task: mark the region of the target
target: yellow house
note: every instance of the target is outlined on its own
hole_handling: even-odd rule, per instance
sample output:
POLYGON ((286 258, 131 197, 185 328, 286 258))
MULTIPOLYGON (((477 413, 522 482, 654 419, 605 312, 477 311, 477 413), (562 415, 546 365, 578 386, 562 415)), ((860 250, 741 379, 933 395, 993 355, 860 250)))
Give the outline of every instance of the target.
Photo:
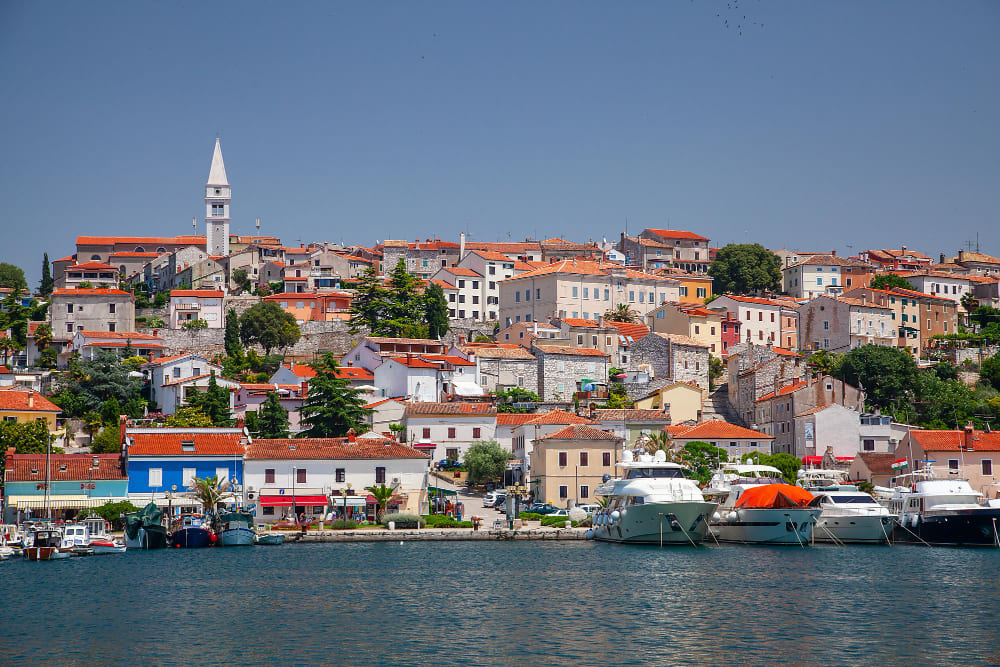
POLYGON ((530 463, 532 483, 536 485, 535 495, 538 500, 562 507, 595 503, 594 489, 602 483, 604 474, 615 476, 615 466, 620 458, 622 438, 612 433, 585 424, 574 424, 535 439, 530 463))
POLYGON ((676 268, 669 268, 657 272, 657 274, 679 282, 679 302, 694 305, 704 305, 707 299, 713 296, 712 288, 713 280, 710 276, 688 273, 676 268))
POLYGON ((62 409, 34 390, 7 389, 0 391, 0 421, 13 421, 19 423, 28 423, 38 420, 45 421, 50 433, 55 433, 57 429, 56 416, 62 409))
POLYGON ((652 311, 646 316, 647 324, 652 332, 678 334, 690 337, 709 348, 710 355, 721 356, 721 313, 699 306, 675 302, 664 304, 652 311))
POLYGON ((635 409, 642 409, 664 410, 669 413, 672 424, 678 424, 688 421, 701 421, 703 406, 703 391, 696 385, 685 382, 675 382, 659 388, 643 398, 635 401, 635 409))

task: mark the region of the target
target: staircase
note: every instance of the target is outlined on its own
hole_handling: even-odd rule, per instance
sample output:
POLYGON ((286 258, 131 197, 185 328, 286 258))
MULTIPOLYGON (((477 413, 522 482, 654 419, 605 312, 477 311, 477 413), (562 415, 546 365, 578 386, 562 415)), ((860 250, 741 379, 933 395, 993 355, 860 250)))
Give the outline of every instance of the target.
POLYGON ((729 403, 728 387, 728 383, 723 383, 713 391, 709 393, 708 398, 704 401, 702 416, 703 421, 714 420, 720 420, 742 425, 744 425, 732 407, 729 403))

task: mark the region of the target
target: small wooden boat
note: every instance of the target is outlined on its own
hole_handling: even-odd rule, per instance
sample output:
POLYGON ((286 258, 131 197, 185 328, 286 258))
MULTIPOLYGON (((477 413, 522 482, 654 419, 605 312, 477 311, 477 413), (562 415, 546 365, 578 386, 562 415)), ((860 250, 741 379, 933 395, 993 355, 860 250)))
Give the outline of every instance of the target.
POLYGON ((63 547, 62 534, 57 528, 40 528, 33 531, 32 535, 31 546, 25 548, 24 553, 30 561, 53 560, 72 557, 73 553, 72 547, 63 547))
POLYGON ((256 545, 281 545, 284 541, 284 535, 279 533, 269 533, 265 534, 257 534, 256 545))

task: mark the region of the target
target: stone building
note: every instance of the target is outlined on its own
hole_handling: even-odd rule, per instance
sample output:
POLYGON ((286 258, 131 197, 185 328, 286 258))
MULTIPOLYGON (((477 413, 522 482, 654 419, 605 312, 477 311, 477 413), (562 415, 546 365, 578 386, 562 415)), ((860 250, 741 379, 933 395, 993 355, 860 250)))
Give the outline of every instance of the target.
POLYGON ((749 424, 754 421, 755 402, 768 393, 775 391, 776 380, 801 378, 805 368, 805 358, 782 348, 749 344, 741 344, 730 348, 727 360, 728 384, 728 399, 742 423, 749 424))
MULTIPOLYGON (((854 444, 850 447, 852 456, 858 449, 860 441, 859 436, 860 416, 863 409, 863 393, 859 389, 840 380, 826 375, 815 376, 803 369, 804 375, 790 378, 774 377, 772 391, 756 399, 751 426, 766 434, 774 436, 773 451, 793 454, 799 457, 822 454, 826 445, 834 443, 833 436, 825 435, 821 440, 815 428, 836 423, 833 413, 818 418, 812 411, 817 408, 834 405, 842 406, 854 412, 851 433, 848 437, 854 444), (813 424, 812 430, 807 426, 808 422, 813 424)), ((844 447, 838 446, 837 455, 841 457, 844 447)), ((772 361, 764 364, 773 367, 778 366, 772 361)), ((839 418, 843 420, 843 414, 838 412, 839 418)), ((831 430, 840 427, 830 426, 831 430)))
POLYGON ((584 379, 601 380, 607 379, 610 362, 608 355, 598 350, 557 345, 535 345, 532 349, 535 355, 537 364, 538 394, 543 401, 569 401, 579 389, 579 382, 584 379))
POLYGON ((477 364, 478 383, 487 392, 517 388, 535 392, 538 386, 538 365, 536 357, 528 349, 516 344, 471 343, 457 346, 456 351, 477 364))
POLYGON ((691 382, 707 392, 709 386, 708 376, 709 368, 709 347, 685 335, 653 332, 631 345, 630 356, 630 368, 648 373, 657 380, 668 379, 681 382, 691 382))
POLYGON ((53 291, 49 310, 53 335, 60 338, 69 337, 76 331, 103 331, 110 332, 133 331, 135 327, 135 316, 134 297, 130 292, 112 288, 78 288, 74 289, 57 289, 53 291))
POLYGON ((844 353, 866 344, 894 347, 898 338, 892 312, 889 308, 869 300, 863 295, 859 298, 852 298, 821 295, 798 308, 799 339, 800 348, 806 350, 827 350, 831 352, 844 353))

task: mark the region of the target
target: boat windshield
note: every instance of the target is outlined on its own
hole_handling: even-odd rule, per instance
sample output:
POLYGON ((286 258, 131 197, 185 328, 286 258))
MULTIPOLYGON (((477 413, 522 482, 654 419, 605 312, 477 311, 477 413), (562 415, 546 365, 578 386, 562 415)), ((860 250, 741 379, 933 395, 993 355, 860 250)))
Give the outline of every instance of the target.
POLYGON ((873 497, 866 494, 864 495, 829 495, 830 499, 835 503, 840 504, 878 504, 873 497))
POLYGON ((683 471, 679 468, 633 468, 628 470, 625 479, 652 478, 684 478, 683 471))

